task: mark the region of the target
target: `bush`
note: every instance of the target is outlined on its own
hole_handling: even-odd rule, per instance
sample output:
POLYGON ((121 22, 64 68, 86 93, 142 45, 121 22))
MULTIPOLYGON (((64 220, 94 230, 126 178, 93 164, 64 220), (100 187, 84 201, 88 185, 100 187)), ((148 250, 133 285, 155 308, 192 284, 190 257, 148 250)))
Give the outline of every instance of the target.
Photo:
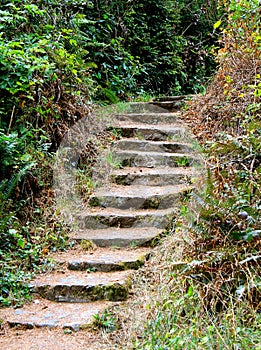
POLYGON ((39 262, 45 259, 41 251, 59 248, 64 248, 66 239, 66 227, 62 228, 62 224, 53 224, 54 212, 47 208, 52 208, 54 195, 50 189, 52 178, 51 164, 52 158, 51 151, 56 150, 65 132, 79 119, 86 115, 90 109, 88 101, 92 84, 89 74, 89 64, 84 61, 84 52, 79 45, 80 40, 76 23, 76 14, 71 11, 71 1, 58 5, 54 2, 13 0, 1 2, 0 11, 0 147, 1 154, 0 167, 0 215, 1 271, 5 272, 5 277, 2 273, 1 302, 6 305, 10 303, 20 303, 19 298, 28 296, 28 290, 20 283, 27 274, 22 271, 38 269, 39 262), (33 227, 38 222, 38 228, 33 227))

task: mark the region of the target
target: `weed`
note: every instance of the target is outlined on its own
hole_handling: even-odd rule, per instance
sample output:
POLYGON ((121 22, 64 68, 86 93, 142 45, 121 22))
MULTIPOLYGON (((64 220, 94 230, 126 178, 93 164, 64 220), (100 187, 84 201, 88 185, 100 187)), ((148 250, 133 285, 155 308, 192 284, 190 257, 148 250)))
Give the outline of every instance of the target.
POLYGON ((144 92, 139 94, 138 95, 138 96, 133 99, 133 102, 148 102, 152 101, 153 97, 152 95, 151 97, 151 95, 144 92))
POLYGON ((93 267, 91 268, 87 268, 86 271, 88 273, 96 272, 97 270, 97 268, 93 267))
MULTIPOLYGON (((6 262, 0 261, 1 265, 5 267, 5 274, 0 273, 1 290, 0 301, 0 305, 4 306, 8 306, 12 305, 18 307, 22 305, 25 300, 31 300, 30 289, 26 283, 32 278, 33 274, 28 272, 25 272, 15 267, 11 268, 6 262)), ((9 260, 5 256, 5 261, 9 260)))
POLYGON ((136 249, 139 245, 138 246, 138 242, 134 241, 131 241, 130 248, 132 249, 136 249))
POLYGON ((114 168, 112 169, 121 169, 122 167, 122 163, 119 159, 115 153, 111 152, 107 152, 106 157, 106 159, 105 159, 108 164, 112 167, 114 168))
POLYGON ((97 247, 93 241, 84 239, 85 240, 81 240, 80 245, 83 250, 90 251, 97 249, 97 247))
POLYGON ((94 320, 93 325, 95 327, 104 329, 107 333, 109 333, 115 331, 117 328, 117 326, 115 322, 116 318, 107 310, 106 309, 102 315, 96 314, 93 316, 94 320))
POLYGON ((87 174, 86 173, 86 169, 84 168, 80 169, 77 169, 76 177, 77 181, 76 189, 80 194, 83 198, 85 202, 87 201, 90 196, 93 192, 96 186, 96 182, 87 174))
POLYGON ((190 163, 188 158, 187 156, 183 156, 183 157, 178 158, 175 160, 177 165, 178 166, 182 167, 186 167, 189 166, 190 163))
POLYGON ((63 330, 64 334, 72 334, 73 333, 72 329, 66 328, 63 330))
POLYGON ((138 133, 137 132, 135 136, 139 141, 140 139, 140 141, 144 139, 143 135, 139 132, 138 133))

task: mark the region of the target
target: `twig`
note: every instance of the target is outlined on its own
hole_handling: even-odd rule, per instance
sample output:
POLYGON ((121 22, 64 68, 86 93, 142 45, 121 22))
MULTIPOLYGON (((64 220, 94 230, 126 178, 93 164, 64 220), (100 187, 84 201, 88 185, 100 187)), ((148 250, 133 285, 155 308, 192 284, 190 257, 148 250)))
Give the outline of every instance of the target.
POLYGON ((261 258, 261 255, 257 255, 255 256, 251 256, 239 262, 239 264, 243 265, 244 264, 247 262, 251 261, 252 260, 256 261, 261 258))
POLYGON ((11 116, 8 128, 7 135, 9 135, 9 134, 13 120, 15 108, 15 104, 13 107, 11 116))

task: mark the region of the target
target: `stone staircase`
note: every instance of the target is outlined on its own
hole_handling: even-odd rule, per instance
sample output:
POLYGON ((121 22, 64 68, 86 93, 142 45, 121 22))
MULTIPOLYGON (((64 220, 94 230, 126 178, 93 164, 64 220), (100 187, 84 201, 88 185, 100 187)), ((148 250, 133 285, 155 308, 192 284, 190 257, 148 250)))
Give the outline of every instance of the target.
POLYGON ((111 126, 122 137, 113 144, 113 154, 122 166, 118 169, 113 170, 109 177, 110 181, 94 191, 89 200, 89 207, 79 215, 80 228, 75 231, 71 238, 80 244, 68 252, 58 253, 53 256, 56 268, 49 273, 39 275, 32 283, 34 294, 33 301, 22 308, 0 310, 0 318, 11 326, 22 325, 28 328, 39 327, 57 327, 68 328, 76 331, 87 327, 93 320, 93 316, 115 303, 126 300, 131 286, 131 276, 148 259, 151 248, 164 233, 175 217, 182 197, 192 190, 194 180, 199 174, 201 160, 193 150, 193 146, 181 121, 179 112, 171 112, 160 107, 161 100, 153 103, 133 103, 129 105, 129 110, 116 116, 111 126), (84 247, 89 244, 95 246, 93 250, 85 251, 84 247))

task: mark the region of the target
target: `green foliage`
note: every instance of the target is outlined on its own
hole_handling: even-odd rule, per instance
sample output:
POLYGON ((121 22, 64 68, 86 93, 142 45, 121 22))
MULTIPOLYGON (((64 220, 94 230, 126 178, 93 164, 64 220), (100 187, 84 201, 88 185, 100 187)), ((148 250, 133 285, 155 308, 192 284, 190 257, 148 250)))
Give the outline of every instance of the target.
MULTIPOLYGON (((1 267, 3 269, 5 269, 5 273, 0 273, 1 292, 0 299, 0 305, 4 306, 8 306, 13 305, 17 307, 21 306, 24 300, 30 300, 30 288, 24 284, 31 278, 31 274, 16 269, 12 271, 8 263, 4 264, 0 261, 1 267)), ((6 256, 4 260, 7 260, 6 256)))
POLYGON ((142 85, 145 91, 151 91, 155 94, 166 93, 173 94, 178 93, 181 89, 184 79, 183 75, 186 75, 181 55, 186 42, 179 32, 181 11, 182 7, 175 1, 156 1, 144 2, 138 1, 133 6, 133 11, 134 17, 130 18, 131 24, 129 28, 130 36, 126 38, 127 44, 135 55, 140 56, 140 61, 145 70, 145 74, 140 74, 138 78, 138 84, 142 85), (150 12, 150 16, 145 15, 150 12))
POLYGON ((97 64, 97 70, 93 75, 93 79, 99 83, 98 92, 102 94, 105 87, 121 98, 147 93, 158 94, 177 94, 202 90, 202 84, 213 71, 215 65, 210 49, 216 39, 211 35, 213 26, 220 13, 217 9, 217 2, 213 0, 210 5, 207 1, 178 1, 172 0, 150 1, 129 1, 125 3, 118 0, 107 2, 95 1, 87 4, 83 11, 82 24, 81 29, 86 39, 84 46, 88 51, 89 59, 97 64))
POLYGON ((12 202, 8 200, 3 207, 1 202, 0 211, 0 279, 1 283, 0 294, 0 306, 20 306, 25 300, 30 298, 30 288, 28 288, 28 283, 36 271, 43 271, 48 265, 48 261, 45 255, 50 251, 54 251, 58 249, 65 249, 67 246, 67 233, 66 226, 52 213, 47 214, 42 211, 38 219, 36 214, 33 222, 22 223, 18 216, 19 210, 15 208, 12 202))
POLYGON ((2 127, 7 128, 9 122, 7 118, 12 115, 12 124, 27 120, 35 126, 50 124, 50 118, 65 117, 60 105, 65 94, 68 100, 77 98, 81 100, 80 96, 84 91, 85 95, 91 83, 88 73, 90 64, 86 63, 83 58, 85 51, 81 49, 74 22, 76 15, 69 11, 66 15, 73 15, 68 24, 62 16, 58 15, 59 7, 44 2, 20 1, 13 0, 12 2, 0 6, 1 15, 0 34, 0 70, 1 74, 0 85, 1 98, 0 103, 0 119, 2 127), (36 114, 32 120, 32 108, 34 108, 36 114))
MULTIPOLYGON (((210 202, 206 204, 204 218, 209 220, 209 224, 203 225, 209 233, 218 217, 219 228, 224 235, 244 240, 244 237, 251 238, 248 232, 257 232, 260 228, 259 212, 260 208, 260 143, 261 139, 260 108, 260 42, 258 38, 260 29, 260 10, 258 1, 230 1, 225 4, 227 8, 228 24, 223 30, 223 48, 219 50, 218 57, 220 64, 218 73, 207 95, 207 102, 203 118, 207 115, 211 116, 205 126, 206 130, 211 129, 211 138, 205 146, 207 153, 211 158, 211 176, 212 186, 208 198, 210 202), (250 216, 245 223, 239 223, 238 213, 243 210, 250 216)), ((221 25, 220 21, 215 24, 217 28, 221 25)), ((203 139, 206 141, 206 134, 203 139)), ((255 247, 255 238, 253 244, 255 247)))
POLYGON ((259 349, 259 328, 260 316, 247 308, 240 307, 236 310, 236 301, 230 302, 229 308, 221 317, 212 314, 202 308, 202 301, 199 290, 191 285, 187 288, 183 286, 178 275, 173 275, 173 279, 178 280, 182 284, 172 283, 173 291, 170 295, 162 290, 163 294, 161 300, 146 306, 150 312, 151 318, 147 320, 145 328, 141 334, 139 334, 139 339, 134 339, 132 349, 181 349, 183 348, 191 350, 206 349, 232 349, 236 346, 240 349, 259 349))
POLYGON ((107 310, 106 309, 102 315, 96 314, 92 317, 94 318, 93 326, 104 329, 107 333, 114 332, 117 327, 116 321, 114 316, 107 310))
POLYGON ((89 71, 92 63, 85 61, 86 51, 82 49, 78 23, 79 11, 78 2, 69 0, 59 4, 55 1, 10 0, 1 2, 0 7, 0 151, 0 230, 2 285, 0 293, 2 304, 19 304, 19 294, 22 299, 28 295, 29 290, 22 286, 26 270, 37 270, 40 262, 44 260, 41 251, 66 247, 66 236, 60 224, 53 224, 55 214, 46 214, 46 207, 53 206, 53 195, 50 189, 52 178, 50 167, 52 161, 51 150, 56 150, 67 128, 87 113, 89 108, 86 102, 89 100, 92 83, 89 71), (37 230, 33 225, 37 222, 39 226, 37 230))

